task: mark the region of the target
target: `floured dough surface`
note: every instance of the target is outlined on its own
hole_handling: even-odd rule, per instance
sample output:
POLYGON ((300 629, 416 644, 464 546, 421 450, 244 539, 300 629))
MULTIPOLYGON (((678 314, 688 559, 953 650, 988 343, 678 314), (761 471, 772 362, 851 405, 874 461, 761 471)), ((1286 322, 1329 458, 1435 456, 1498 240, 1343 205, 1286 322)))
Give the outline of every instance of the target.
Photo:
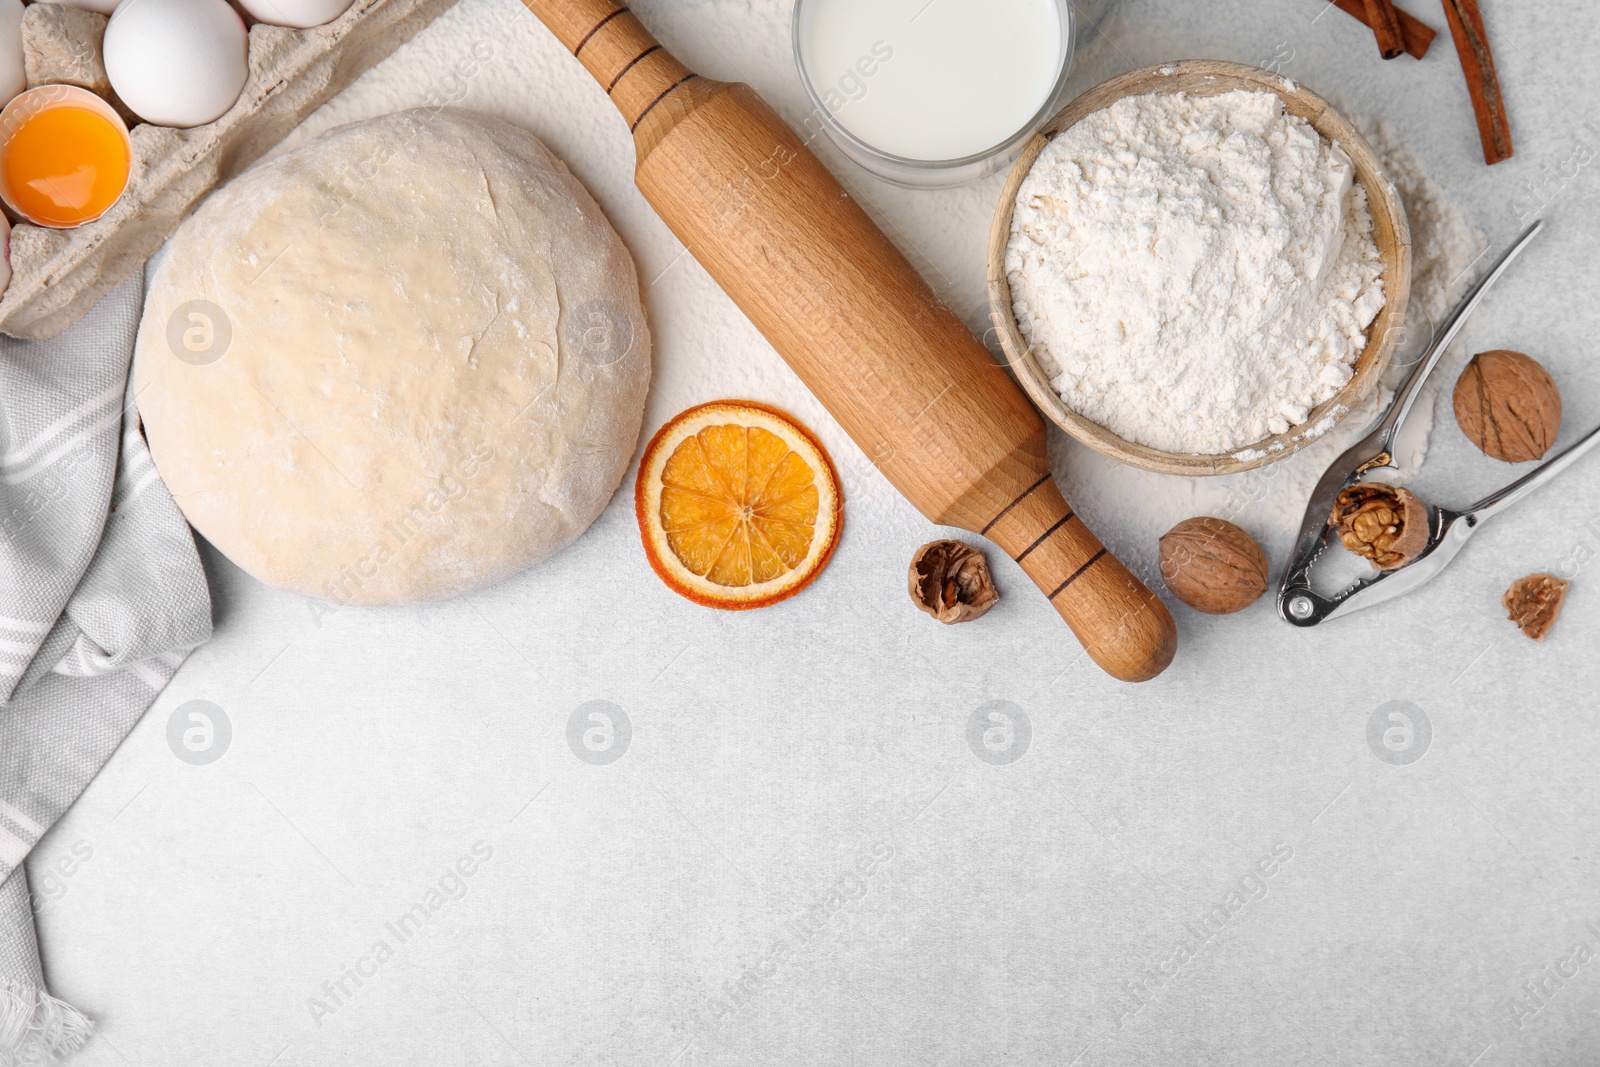
POLYGON ((419 109, 347 126, 246 173, 215 194, 179 228, 153 278, 136 349, 138 401, 155 463, 189 521, 235 563, 272 586, 337 603, 384 604, 437 599, 488 584, 564 547, 586 529, 616 491, 636 446, 650 374, 650 347, 633 260, 587 191, 533 135, 500 121, 454 110, 419 109))

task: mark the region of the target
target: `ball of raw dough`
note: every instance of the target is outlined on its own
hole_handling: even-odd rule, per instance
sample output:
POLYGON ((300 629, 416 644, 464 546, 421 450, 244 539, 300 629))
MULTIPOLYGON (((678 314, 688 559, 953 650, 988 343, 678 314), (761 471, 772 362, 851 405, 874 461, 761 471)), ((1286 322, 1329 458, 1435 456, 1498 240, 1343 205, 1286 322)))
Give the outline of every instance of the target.
POLYGON ((650 346, 633 261, 591 196, 535 137, 503 122, 456 111, 419 109, 347 126, 243 174, 213 196, 178 229, 155 273, 135 349, 138 402, 155 464, 190 522, 231 560, 269 585, 338 603, 383 604, 433 600, 485 585, 559 550, 587 528, 617 489, 636 445, 650 373, 650 346))

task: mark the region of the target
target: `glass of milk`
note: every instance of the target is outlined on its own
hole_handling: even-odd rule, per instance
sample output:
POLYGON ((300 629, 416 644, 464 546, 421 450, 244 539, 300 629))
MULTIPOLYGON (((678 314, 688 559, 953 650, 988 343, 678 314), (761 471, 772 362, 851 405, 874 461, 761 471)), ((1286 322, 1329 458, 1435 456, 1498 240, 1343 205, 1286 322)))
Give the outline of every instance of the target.
POLYGON ((800 125, 808 142, 823 130, 854 162, 886 180, 908 187, 950 186, 974 180, 999 169, 1061 105, 1072 54, 1074 29, 1071 0, 796 0, 792 33, 798 69, 813 108, 800 125))

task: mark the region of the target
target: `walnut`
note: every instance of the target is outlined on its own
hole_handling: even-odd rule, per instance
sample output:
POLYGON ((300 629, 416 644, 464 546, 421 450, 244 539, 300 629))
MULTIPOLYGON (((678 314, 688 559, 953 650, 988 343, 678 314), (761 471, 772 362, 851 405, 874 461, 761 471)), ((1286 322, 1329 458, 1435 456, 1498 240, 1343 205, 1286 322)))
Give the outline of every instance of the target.
POLYGON ((1268 564, 1264 553, 1251 535, 1230 522, 1212 517, 1196 517, 1179 523, 1160 539, 1159 546, 1161 576, 1169 590, 1189 607, 1210 614, 1228 614, 1247 608, 1267 590, 1268 564))
POLYGON ((959 540, 941 540, 925 544, 915 554, 909 570, 909 589, 911 597, 919 608, 942 623, 951 624, 973 620, 985 614, 999 599, 984 552, 959 540))
POLYGON ((1336 499, 1329 522, 1337 531, 1345 548, 1368 559, 1380 570, 1392 570, 1403 566, 1418 557, 1427 545, 1429 533, 1428 507, 1410 490, 1380 482, 1366 482, 1346 488, 1336 499))
POLYGON ((1515 581, 1504 595, 1502 602, 1508 613, 1508 618, 1515 623, 1524 634, 1536 641, 1543 641, 1559 617, 1570 583, 1548 573, 1535 573, 1515 581))
POLYGON ((1556 439, 1563 411, 1559 393, 1550 375, 1539 363, 1521 352, 1497 350, 1477 354, 1466 366, 1456 384, 1453 396, 1454 414, 1463 433, 1485 454, 1510 463, 1543 458, 1556 439))

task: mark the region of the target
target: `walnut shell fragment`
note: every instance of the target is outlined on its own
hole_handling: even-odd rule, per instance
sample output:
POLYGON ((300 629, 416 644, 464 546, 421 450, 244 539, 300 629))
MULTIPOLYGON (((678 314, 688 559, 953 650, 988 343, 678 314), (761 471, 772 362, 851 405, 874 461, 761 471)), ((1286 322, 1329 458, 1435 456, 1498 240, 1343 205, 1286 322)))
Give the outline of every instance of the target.
POLYGON ((1505 349, 1476 354, 1460 375, 1453 393, 1454 414, 1462 431, 1483 453, 1506 462, 1521 462, 1542 458, 1555 442, 1561 422, 1562 404, 1555 383, 1543 366, 1525 354, 1505 349))
POLYGON ((1426 547, 1429 534, 1428 507, 1409 489, 1380 482, 1366 482, 1346 488, 1336 499, 1328 524, 1335 528, 1345 548, 1369 560, 1381 571, 1394 570, 1416 559, 1426 547))
POLYGON ((1515 623, 1524 634, 1536 641, 1543 641, 1559 617, 1570 583, 1549 573, 1535 573, 1516 580, 1503 596, 1502 603, 1508 612, 1508 618, 1515 623))
POLYGON ((984 552, 959 540, 939 540, 924 545, 915 554, 909 570, 909 593, 918 607, 942 623, 951 624, 973 620, 985 614, 999 599, 984 552))
POLYGON ((1268 582, 1268 563, 1265 554, 1250 534, 1232 523, 1213 517, 1198 517, 1182 521, 1161 537, 1159 544, 1160 571, 1165 584, 1178 599, 1196 610, 1210 614, 1229 614, 1245 609, 1266 591, 1268 582))

